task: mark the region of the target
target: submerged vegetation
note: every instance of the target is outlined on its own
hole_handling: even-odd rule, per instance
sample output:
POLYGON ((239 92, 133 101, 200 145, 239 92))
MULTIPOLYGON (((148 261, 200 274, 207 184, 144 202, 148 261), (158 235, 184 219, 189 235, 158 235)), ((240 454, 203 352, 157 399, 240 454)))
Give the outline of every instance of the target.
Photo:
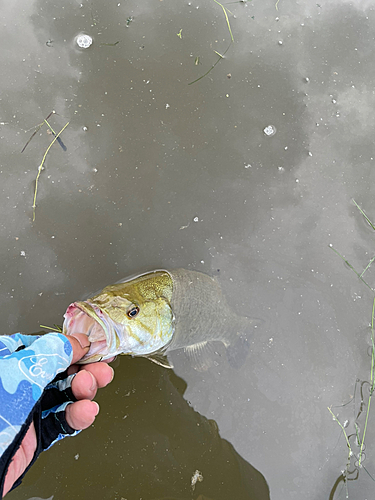
MULTIPOLYGON (((228 12, 230 15, 234 15, 232 12, 219 2, 216 0, 212 0, 221 7, 224 13, 224 14, 230 35, 231 39, 230 43, 226 50, 225 50, 223 54, 221 54, 218 52, 214 50, 214 51, 219 57, 219 58, 209 69, 209 70, 198 78, 188 84, 189 85, 191 85, 199 81, 209 74, 221 60, 222 59, 223 59, 225 55, 228 51, 234 41, 233 33, 232 32, 228 15, 228 12)), ((181 33, 182 29, 180 32, 181 33)))
POLYGON ((53 144, 57 141, 65 152, 67 149, 60 137, 62 133, 69 124, 68 121, 63 128, 57 133, 53 129, 47 120, 51 117, 52 114, 56 114, 53 110, 43 121, 43 122, 35 127, 36 129, 31 136, 21 151, 22 154, 33 138, 42 127, 45 123, 50 131, 54 138, 46 150, 42 158, 42 160, 38 168, 37 177, 36 175, 35 185, 32 209, 33 207, 33 215, 32 220, 35 221, 36 213, 35 215, 36 207, 36 203, 38 188, 38 184, 39 180, 47 155, 53 144))
MULTIPOLYGON (((365 452, 365 439, 368 426, 372 397, 375 386, 374 372, 375 362, 374 324, 375 308, 375 296, 373 299, 371 319, 370 323, 371 333, 371 360, 369 380, 362 380, 357 379, 355 386, 353 398, 342 407, 354 401, 358 385, 360 388, 360 404, 358 413, 356 415, 354 425, 355 429, 355 433, 348 435, 346 429, 348 425, 348 421, 341 423, 332 410, 332 406, 327 409, 340 427, 345 438, 348 450, 348 455, 345 469, 341 473, 334 485, 331 491, 329 499, 333 499, 336 491, 340 483, 344 482, 346 489, 346 498, 349 498, 348 485, 348 481, 355 480, 359 477, 359 472, 362 467, 374 482, 374 478, 363 464, 366 457, 365 452), (359 424, 359 419, 364 412, 365 418, 362 434, 359 424), (367 403, 365 400, 364 387, 368 385, 368 398, 367 403), (360 450, 356 453, 353 449, 353 445, 360 450), (363 411, 367 405, 366 413, 363 411)), ((370 260, 364 270, 360 273, 335 249, 330 244, 330 247, 372 292, 375 291, 363 277, 365 273, 370 267, 375 260, 375 256, 370 260)), ((353 200, 355 205, 372 229, 375 230, 375 226, 359 205, 353 200)))

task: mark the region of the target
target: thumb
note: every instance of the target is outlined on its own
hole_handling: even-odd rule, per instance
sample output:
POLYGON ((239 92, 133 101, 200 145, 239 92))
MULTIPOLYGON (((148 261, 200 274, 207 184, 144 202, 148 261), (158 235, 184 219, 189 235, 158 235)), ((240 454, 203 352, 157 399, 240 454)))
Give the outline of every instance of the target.
POLYGON ((73 355, 72 364, 73 364, 80 360, 88 351, 90 347, 90 342, 87 335, 82 333, 75 333, 67 336, 72 346, 73 350, 73 355))

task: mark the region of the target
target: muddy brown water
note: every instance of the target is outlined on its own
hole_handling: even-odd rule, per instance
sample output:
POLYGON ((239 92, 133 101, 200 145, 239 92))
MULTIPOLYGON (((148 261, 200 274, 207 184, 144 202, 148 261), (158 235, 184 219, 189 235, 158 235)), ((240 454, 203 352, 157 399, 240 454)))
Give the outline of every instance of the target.
MULTIPOLYGON (((3 333, 39 331, 39 325, 59 323, 68 304, 128 275, 155 268, 190 268, 218 277, 234 311, 264 319, 264 324, 253 338, 246 362, 239 370, 230 366, 220 351, 210 371, 196 372, 182 353, 174 353, 174 373, 140 359, 118 358, 114 382, 97 396, 102 408, 94 426, 74 439, 66 439, 41 456, 18 489, 8 496, 14 500, 34 498, 191 499, 267 498, 266 480, 272 499, 372 499, 375 489, 375 416, 370 409, 362 468, 358 468, 355 423, 362 438, 369 396, 371 345, 370 325, 373 293, 328 245, 333 245, 360 274, 374 254, 375 235, 351 199, 355 199, 374 221, 374 65, 375 4, 373 0, 302 2, 257 0, 227 4, 233 44, 222 8, 213 1, 74 1, 58 2, 16 0, 1 3, 0 190, 1 317, 3 333), (21 155, 21 151, 34 129, 53 110, 57 111, 48 121, 57 133, 69 121, 61 137, 68 151, 55 142, 47 156, 38 187, 36 217, 32 223, 32 203, 37 169, 52 138, 44 125, 21 155), (326 408, 330 406, 350 437, 353 455, 347 468, 348 451, 342 430, 326 408), (80 50, 75 38, 83 32, 93 37, 92 47, 80 50), (217 62, 229 46, 224 58, 202 79, 189 86, 217 62), (263 130, 271 124, 277 133, 268 137, 263 130), (347 485, 339 478, 349 469, 347 485)), ((371 266, 363 276, 370 286, 375 286, 375 275, 371 266)))

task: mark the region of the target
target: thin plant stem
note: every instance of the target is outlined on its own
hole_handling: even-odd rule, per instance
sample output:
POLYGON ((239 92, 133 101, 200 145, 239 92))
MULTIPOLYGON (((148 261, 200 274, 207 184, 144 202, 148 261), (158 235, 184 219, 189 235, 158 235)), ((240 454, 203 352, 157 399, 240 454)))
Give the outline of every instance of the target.
POLYGON ((232 42, 234 41, 234 38, 232 33, 230 24, 229 19, 227 13, 227 11, 231 14, 233 15, 232 12, 231 12, 227 9, 220 3, 216 0, 213 1, 218 4, 223 10, 225 16, 232 42))
MULTIPOLYGON (((65 145, 62 141, 60 137, 57 137, 57 140, 60 145, 65 152, 67 149, 65 145)), ((56 137, 56 133, 55 132, 51 126, 48 122, 46 118, 44 121, 50 129, 53 135, 56 137)))
POLYGON ((370 261, 366 267, 361 274, 360 277, 362 277, 367 270, 371 265, 375 259, 375 255, 370 261))
POLYGON ((361 213, 371 227, 375 230, 375 226, 374 225, 369 218, 361 208, 356 202, 353 198, 352 200, 353 202, 361 213))
POLYGON ((365 438, 367 428, 368 420, 370 409, 371 401, 374 388, 374 355, 375 351, 374 338, 373 331, 374 333, 374 325, 375 303, 375 297, 373 303, 372 313, 371 326, 371 337, 372 345, 371 368, 371 372, 370 377, 371 385, 370 394, 368 402, 365 422, 361 445, 360 449, 358 466, 361 466, 362 455, 365 438))
POLYGON ((278 4, 280 0, 277 0, 275 4, 275 7, 278 12, 278 4))
POLYGON ((338 423, 342 430, 345 437, 346 441, 349 451, 349 458, 352 454, 352 451, 350 443, 346 432, 345 429, 341 423, 337 418, 332 411, 330 407, 327 407, 327 408, 331 414, 334 420, 338 423))
POLYGON ((342 259, 357 276, 372 292, 374 291, 372 287, 362 278, 362 274, 359 274, 351 264, 336 250, 333 246, 329 245, 329 249, 330 248, 342 259))
POLYGON ((54 114, 54 111, 52 111, 43 122, 35 127, 36 129, 27 142, 21 151, 21 153, 25 150, 28 145, 33 138, 44 124, 45 121, 48 120, 51 115, 54 114))
POLYGON ((219 62, 223 59, 225 55, 228 51, 231 45, 231 43, 222 55, 221 55, 217 53, 219 55, 219 59, 215 62, 207 72, 195 80, 187 84, 190 85, 191 85, 197 82, 202 79, 210 73, 219 62))
POLYGON ((42 169, 44 163, 47 155, 52 146, 57 140, 58 138, 65 129, 69 124, 69 122, 67 122, 65 126, 61 129, 59 133, 55 135, 55 137, 48 147, 44 155, 41 163, 38 168, 38 171, 35 184, 35 188, 33 202, 32 209, 33 207, 33 223, 35 220, 36 201, 38 188, 38 183, 39 179, 42 169))
POLYGON ((59 332, 57 333, 62 333, 62 328, 57 325, 54 325, 54 327, 52 327, 44 325, 38 325, 42 328, 45 328, 49 330, 59 332))

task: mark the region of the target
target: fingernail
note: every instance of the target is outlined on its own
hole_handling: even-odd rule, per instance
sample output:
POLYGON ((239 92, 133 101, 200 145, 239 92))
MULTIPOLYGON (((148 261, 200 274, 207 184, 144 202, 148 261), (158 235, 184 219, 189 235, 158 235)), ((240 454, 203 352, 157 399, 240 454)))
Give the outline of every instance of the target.
POLYGON ((96 417, 98 415, 100 408, 97 402, 93 401, 92 401, 96 406, 97 407, 97 411, 95 415, 96 417))
POLYGON ((97 387, 97 383, 95 378, 91 372, 87 371, 87 373, 89 373, 92 379, 92 383, 90 389, 92 391, 94 391, 97 387))
POLYGON ((110 366, 109 366, 111 369, 112 370, 112 374, 110 382, 112 382, 113 379, 115 374, 114 369, 110 366))
POLYGON ((88 349, 90 346, 90 342, 85 334, 71 334, 70 336, 75 338, 79 343, 82 349, 88 349))

